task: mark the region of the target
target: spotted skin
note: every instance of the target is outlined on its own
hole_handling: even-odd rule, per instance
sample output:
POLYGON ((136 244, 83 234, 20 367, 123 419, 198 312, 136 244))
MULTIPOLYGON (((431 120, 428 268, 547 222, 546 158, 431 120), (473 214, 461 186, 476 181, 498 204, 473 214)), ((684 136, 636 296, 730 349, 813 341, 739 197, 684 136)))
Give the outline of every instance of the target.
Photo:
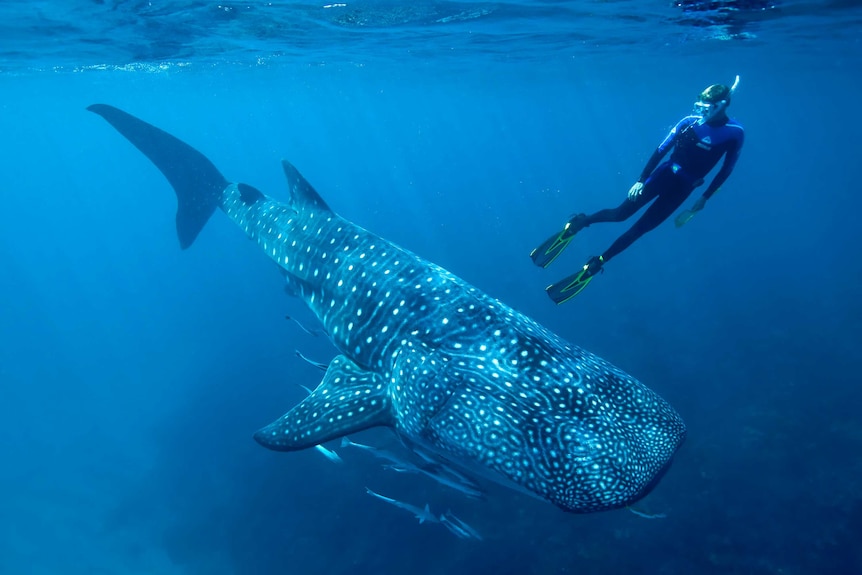
MULTIPOLYGON (((341 353, 331 362, 321 383, 307 398, 276 421, 257 432, 254 439, 270 449, 289 451, 302 449, 372 426, 390 426, 407 445, 574 512, 593 512, 626 506, 644 496, 664 473, 685 435, 684 423, 670 405, 643 384, 597 356, 568 343, 530 319, 446 271, 336 215, 290 163, 283 162, 291 195, 289 203, 279 202, 244 184, 228 184, 208 197, 282 268, 290 291, 305 301, 341 353)), ((167 150, 186 155, 187 145, 163 140, 169 135, 112 107, 91 106, 153 160, 173 183, 182 207, 186 192, 176 185, 179 161, 164 159, 167 150), (158 152, 147 152, 149 138, 159 140, 158 152)), ((198 230, 186 231, 178 218, 179 235, 194 238, 198 230)), ((216 170, 208 189, 219 188, 216 170)))

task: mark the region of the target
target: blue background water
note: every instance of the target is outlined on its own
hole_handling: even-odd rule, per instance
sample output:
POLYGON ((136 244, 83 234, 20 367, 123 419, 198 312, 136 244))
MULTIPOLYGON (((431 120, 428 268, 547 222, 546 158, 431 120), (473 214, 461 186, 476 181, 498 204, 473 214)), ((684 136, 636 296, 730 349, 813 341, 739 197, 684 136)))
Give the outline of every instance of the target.
MULTIPOLYGON (((260 51, 195 54, 181 49, 167 59, 132 57, 117 48, 127 37, 95 45, 71 33, 48 35, 21 19, 6 18, 0 79, 3 226, 0 226, 0 573, 861 573, 860 264, 857 173, 862 120, 856 110, 861 57, 857 12, 842 12, 829 21, 843 31, 828 38, 815 11, 787 15, 750 41, 717 41, 727 29, 695 26, 666 35, 589 27, 590 41, 561 49, 554 15, 531 15, 528 35, 518 36, 524 20, 500 18, 475 25, 499 43, 489 50, 458 44, 459 27, 435 47, 433 29, 391 32, 371 45, 315 38, 311 58, 285 54, 260 63, 260 51), (625 511, 578 517, 494 486, 487 502, 471 501, 421 478, 388 473, 362 454, 343 450, 345 464, 337 467, 313 451, 292 454, 266 452, 250 439, 257 428, 281 415, 305 394, 296 384, 316 385, 320 373, 294 356, 294 348, 325 361, 335 352, 322 337, 312 337, 284 319, 286 313, 314 325, 299 302, 284 295, 279 273, 226 219, 215 217, 189 251, 178 250, 173 221, 174 197, 164 177, 85 106, 112 103, 160 126, 201 149, 231 179, 240 179, 284 198, 279 158, 290 158, 338 213, 457 273, 582 347, 603 356, 657 390, 684 415, 690 437, 661 485, 641 508, 668 518, 645 520, 625 511), (539 270, 526 258, 533 246, 573 213, 617 205, 666 131, 706 85, 742 75, 731 111, 747 128, 747 142, 740 164, 720 193, 682 230, 668 221, 608 265, 585 293, 555 308, 542 289, 606 248, 627 224, 590 227, 549 270, 539 270), (460 541, 438 526, 416 524, 407 514, 366 496, 364 486, 435 510, 451 509, 485 535, 485 541, 460 541), (418 37, 425 38, 420 54, 402 50, 418 37)), ((395 449, 396 441, 384 431, 368 431, 353 439, 395 449)), ((237 38, 214 27, 207 45, 237 38)), ((336 29, 329 39, 377 35, 336 29)), ((80 4, 76 22, 83 26, 88 8, 80 4)))

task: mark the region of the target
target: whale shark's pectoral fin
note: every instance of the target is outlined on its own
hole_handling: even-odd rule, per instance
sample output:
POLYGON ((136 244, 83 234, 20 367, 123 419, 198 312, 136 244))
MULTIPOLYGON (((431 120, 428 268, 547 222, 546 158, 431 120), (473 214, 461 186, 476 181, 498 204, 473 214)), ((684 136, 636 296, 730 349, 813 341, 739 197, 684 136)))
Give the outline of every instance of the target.
POLYGON ((392 425, 391 406, 384 379, 378 374, 364 370, 343 356, 337 356, 330 364, 321 383, 307 398, 276 421, 255 433, 254 437, 262 446, 279 451, 293 451, 312 447, 326 441, 375 426, 392 425))

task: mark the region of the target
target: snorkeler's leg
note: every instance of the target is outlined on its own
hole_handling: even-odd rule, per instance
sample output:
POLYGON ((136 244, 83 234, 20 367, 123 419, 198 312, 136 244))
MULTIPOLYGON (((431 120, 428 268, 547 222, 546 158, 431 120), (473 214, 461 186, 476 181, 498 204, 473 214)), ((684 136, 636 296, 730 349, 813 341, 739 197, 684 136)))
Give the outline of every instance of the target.
POLYGON ((639 219, 604 252, 600 258, 604 264, 623 251, 644 234, 652 230, 665 220, 682 204, 692 191, 689 185, 673 182, 669 189, 664 189, 639 219))
POLYGON ((604 209, 586 216, 583 225, 584 228, 594 223, 609 222, 618 222, 626 220, 648 203, 653 198, 655 194, 648 195, 645 188, 644 193, 634 200, 624 199, 620 205, 614 208, 604 209))

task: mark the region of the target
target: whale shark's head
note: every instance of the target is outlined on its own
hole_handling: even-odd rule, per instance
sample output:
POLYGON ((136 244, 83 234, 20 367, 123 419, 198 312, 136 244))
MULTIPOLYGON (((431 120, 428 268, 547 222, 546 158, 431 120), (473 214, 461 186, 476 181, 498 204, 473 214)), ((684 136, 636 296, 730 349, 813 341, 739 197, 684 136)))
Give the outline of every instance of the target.
MULTIPOLYGON (((501 342, 494 357, 480 357, 475 362, 464 361, 433 381, 459 382, 453 394, 431 420, 429 430, 432 443, 451 446, 450 451, 495 472, 485 476, 555 504, 567 511, 582 513, 626 507, 649 493, 665 472, 685 436, 684 422, 669 404, 643 384, 594 355, 535 332, 501 342)), ((492 346, 483 346, 490 355, 492 346)))
MULTIPOLYGON (((549 473, 543 495, 549 500, 567 511, 587 512, 624 507, 632 504, 650 493, 669 468, 674 454, 685 439, 685 426, 676 412, 660 398, 642 386, 632 386, 629 380, 625 386, 611 386, 602 391, 575 393, 580 396, 568 410, 574 417, 567 418, 555 413, 542 418, 535 429, 542 425, 540 442, 549 473)), ((606 383, 614 384, 614 375, 609 373, 602 376, 606 383)))
POLYGON ((534 406, 541 402, 543 406, 525 429, 530 452, 537 470, 535 491, 551 502, 568 511, 583 513, 625 507, 644 497, 654 488, 669 466, 673 456, 685 439, 685 425, 674 409, 658 395, 636 380, 597 357, 580 350, 574 350, 574 361, 567 361, 557 354, 557 361, 536 361, 529 367, 531 377, 544 392, 535 394, 534 406))

